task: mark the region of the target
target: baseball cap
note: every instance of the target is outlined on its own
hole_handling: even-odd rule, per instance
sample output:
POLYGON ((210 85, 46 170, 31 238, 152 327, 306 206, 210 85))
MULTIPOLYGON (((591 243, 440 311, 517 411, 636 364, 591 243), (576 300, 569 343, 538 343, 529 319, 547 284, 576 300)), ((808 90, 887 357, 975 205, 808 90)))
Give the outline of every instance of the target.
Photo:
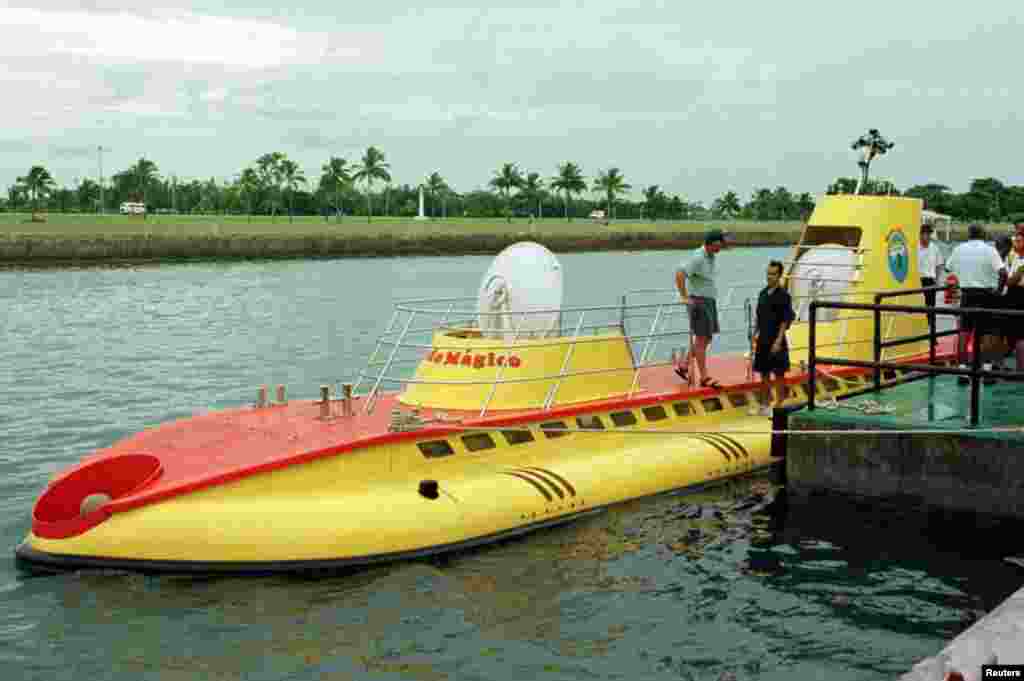
POLYGON ((708 244, 716 242, 725 242, 731 240, 732 235, 729 233, 717 228, 713 228, 705 232, 704 244, 708 244))

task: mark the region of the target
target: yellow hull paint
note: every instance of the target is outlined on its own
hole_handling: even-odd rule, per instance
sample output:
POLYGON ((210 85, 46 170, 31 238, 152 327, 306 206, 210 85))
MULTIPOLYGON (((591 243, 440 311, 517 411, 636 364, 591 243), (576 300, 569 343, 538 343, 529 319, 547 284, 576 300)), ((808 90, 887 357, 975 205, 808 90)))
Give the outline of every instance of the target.
MULTIPOLYGON (((462 543, 639 497, 712 482, 771 465, 769 419, 740 417, 741 410, 730 409, 715 416, 687 416, 684 427, 699 430, 723 429, 748 431, 723 435, 613 432, 597 433, 575 432, 552 440, 532 426, 534 441, 510 446, 499 431, 490 431, 496 446, 485 452, 468 452, 459 436, 448 436, 456 453, 443 458, 425 458, 414 441, 380 446, 270 472, 118 514, 80 535, 64 539, 27 538, 31 548, 45 553, 147 561, 217 562, 222 561, 265 562, 316 560, 357 560, 462 543), (420 480, 438 480, 441 494, 433 501, 418 494, 420 480)), ((685 420, 670 417, 653 424, 640 419, 639 428, 681 429, 685 420)))

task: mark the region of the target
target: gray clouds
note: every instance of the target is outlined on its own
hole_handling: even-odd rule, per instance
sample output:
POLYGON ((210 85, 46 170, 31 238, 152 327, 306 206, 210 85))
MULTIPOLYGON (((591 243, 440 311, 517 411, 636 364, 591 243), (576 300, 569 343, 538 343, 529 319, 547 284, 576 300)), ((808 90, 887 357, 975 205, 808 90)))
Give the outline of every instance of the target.
POLYGON ((697 9, 681 3, 516 3, 516 7, 489 7, 453 0, 438 8, 390 0, 359 6, 307 1, 287 10, 263 0, 204 2, 147 9, 114 0, 56 0, 41 5, 0 8, 0 83, 10 104, 0 114, 0 185, 6 186, 35 163, 46 164, 61 183, 96 172, 83 150, 112 147, 104 166, 121 170, 144 153, 168 173, 228 177, 266 151, 284 151, 312 174, 332 154, 354 159, 371 143, 386 151, 396 181, 413 183, 436 169, 459 191, 483 185, 500 162, 513 161, 549 176, 560 161, 575 160, 589 173, 618 164, 636 190, 656 182, 670 192, 706 202, 730 188, 747 197, 757 186, 785 185, 794 191, 820 192, 835 176, 856 171, 846 144, 868 127, 879 127, 899 145, 877 168, 902 186, 933 179, 962 190, 971 178, 983 174, 1024 185, 1016 159, 1007 156, 1008 141, 1020 136, 1022 96, 1012 60, 1021 26, 1015 2, 989 2, 985 8, 866 2, 849 12, 808 2, 750 4, 726 1, 697 9))

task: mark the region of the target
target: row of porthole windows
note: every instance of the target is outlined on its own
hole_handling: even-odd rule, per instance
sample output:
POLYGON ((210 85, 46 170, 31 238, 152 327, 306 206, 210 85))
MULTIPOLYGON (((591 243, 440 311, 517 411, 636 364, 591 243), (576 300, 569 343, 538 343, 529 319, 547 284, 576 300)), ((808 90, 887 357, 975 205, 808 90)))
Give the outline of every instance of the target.
MULTIPOLYGON (((467 451, 476 452, 497 448, 496 440, 488 433, 471 433, 460 436, 467 451)), ((453 455, 455 451, 446 439, 416 443, 422 454, 428 458, 438 458, 453 455)), ((518 445, 535 441, 533 433, 528 429, 511 429, 499 431, 508 445, 518 445)), ((564 421, 550 421, 539 424, 539 429, 548 440, 571 435, 564 421)), ((634 410, 624 410, 607 414, 613 425, 620 428, 636 425, 638 420, 634 410)), ((669 418, 668 412, 663 405, 652 405, 639 408, 647 422, 656 422, 669 418)), ((599 415, 581 415, 576 418, 577 426, 583 430, 604 430, 606 426, 599 415)), ((695 413, 693 405, 685 400, 670 404, 677 417, 691 416, 695 413)), ((826 375, 818 383, 820 392, 838 392, 841 388, 839 380, 826 375)), ((726 397, 733 408, 749 405, 750 394, 738 393, 727 393, 726 397)), ((706 413, 721 411, 724 407, 720 397, 702 398, 702 405, 706 413)), ((894 380, 898 374, 892 370, 885 370, 884 375, 885 380, 894 380)), ((854 376, 844 379, 851 384, 861 384, 863 377, 854 376)), ((807 395, 807 384, 791 387, 807 395)))

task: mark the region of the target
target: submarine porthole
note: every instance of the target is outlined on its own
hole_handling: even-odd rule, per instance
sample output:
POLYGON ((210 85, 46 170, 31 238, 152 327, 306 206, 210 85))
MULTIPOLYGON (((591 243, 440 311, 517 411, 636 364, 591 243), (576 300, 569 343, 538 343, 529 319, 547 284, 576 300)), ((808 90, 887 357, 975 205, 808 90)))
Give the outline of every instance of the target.
POLYGON ((726 396, 733 407, 740 407, 747 406, 749 399, 747 393, 730 393, 726 396))
POLYGON ((642 408, 642 411, 646 419, 651 422, 663 420, 667 418, 667 414, 663 406, 658 405, 654 405, 642 408))
POLYGON ((604 430, 605 426, 599 417, 595 415, 584 415, 576 418, 579 428, 590 430, 604 430))
POLYGON ((622 427, 634 425, 638 422, 637 418, 632 411, 622 411, 618 412, 610 413, 610 418, 614 426, 618 427, 622 427))
POLYGON ((702 400, 702 402, 705 412, 715 412, 720 411, 724 408, 720 399, 716 397, 714 398, 706 398, 702 400))
POLYGON ((688 402, 675 402, 672 406, 677 416, 682 417, 691 415, 694 413, 693 406, 688 402))
POLYGON ((522 430, 512 430, 502 431, 505 439, 509 445, 514 445, 526 443, 534 441, 534 438, 530 430, 526 429, 522 430))
POLYGON ((417 445, 423 455, 428 458, 435 458, 447 456, 454 454, 454 450, 446 440, 418 442, 417 445))
POLYGON ((495 448, 496 444, 491 436, 487 433, 473 433, 462 436, 462 440, 468 451, 473 452, 482 451, 495 448))
POLYGON ((568 435, 567 427, 565 423, 561 421, 553 421, 540 424, 540 427, 547 438, 552 439, 568 435))

